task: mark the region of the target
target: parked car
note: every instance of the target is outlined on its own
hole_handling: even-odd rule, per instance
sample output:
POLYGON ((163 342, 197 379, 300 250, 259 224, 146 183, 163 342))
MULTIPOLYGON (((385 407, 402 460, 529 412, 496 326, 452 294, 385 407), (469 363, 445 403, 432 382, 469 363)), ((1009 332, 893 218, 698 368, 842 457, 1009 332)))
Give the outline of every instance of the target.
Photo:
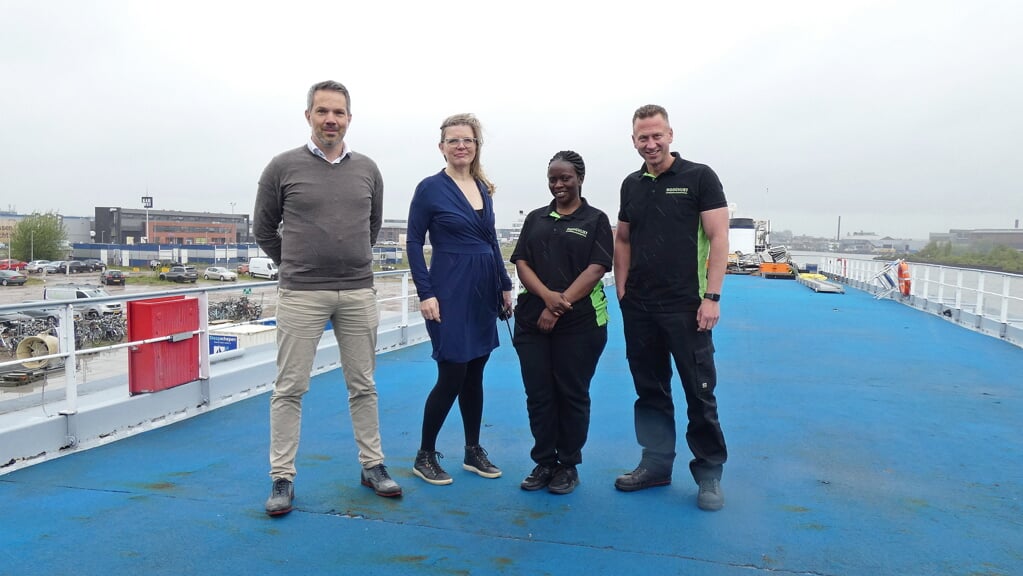
POLYGON ((80 284, 60 284, 46 287, 43 294, 44 300, 73 300, 75 309, 89 318, 97 318, 104 315, 115 314, 123 314, 122 304, 118 302, 108 303, 95 303, 92 299, 112 296, 99 286, 80 284))
POLYGON ((249 274, 250 268, 248 263, 240 263, 236 268, 237 275, 249 274))
POLYGON ((56 268, 56 272, 61 273, 80 273, 88 270, 84 264, 80 261, 73 260, 71 261, 64 261, 56 268))
POLYGON ((25 268, 25 272, 32 273, 39 273, 43 272, 46 265, 51 262, 47 260, 34 260, 29 262, 28 262, 25 268))
POLYGON ((0 259, 0 270, 24 270, 27 264, 25 262, 15 259, 0 259))
POLYGON ((92 271, 102 271, 106 269, 106 264, 101 261, 97 259, 86 259, 82 260, 82 264, 87 270, 92 271))
POLYGON ((127 273, 123 272, 120 270, 104 270, 100 276, 100 283, 106 285, 125 285, 126 283, 127 273))
POLYGON ((16 324, 26 322, 30 322, 34 319, 32 317, 18 312, 8 312, 4 313, 0 313, 0 333, 4 329, 16 324))
POLYGON ((204 270, 203 278, 207 280, 236 281, 238 277, 237 273, 224 267, 209 267, 204 270))
POLYGON ((181 283, 188 282, 195 283, 198 278, 198 274, 197 269, 193 266, 173 266, 166 272, 159 273, 159 279, 181 283))
POLYGON ((52 261, 43 266, 43 272, 47 274, 53 274, 57 273, 57 270, 64 261, 52 261))
POLYGON ((13 270, 4 269, 0 271, 0 285, 4 286, 13 285, 24 285, 28 279, 26 274, 13 270))
MULTIPOLYGON (((37 308, 21 310, 19 313, 36 320, 44 320, 53 325, 59 325, 59 322, 62 310, 56 306, 51 308, 37 308)), ((82 316, 77 309, 73 311, 74 319, 77 320, 82 316)), ((28 303, 36 303, 34 302, 25 302, 28 303)))

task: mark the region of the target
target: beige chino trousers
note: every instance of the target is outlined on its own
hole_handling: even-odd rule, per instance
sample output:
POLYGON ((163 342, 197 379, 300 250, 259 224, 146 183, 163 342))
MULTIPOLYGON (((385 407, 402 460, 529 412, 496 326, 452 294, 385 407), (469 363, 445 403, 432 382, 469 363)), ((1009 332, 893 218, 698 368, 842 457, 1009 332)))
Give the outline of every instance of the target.
POLYGON ((295 462, 300 439, 302 400, 308 389, 316 350, 328 320, 331 321, 340 352, 343 376, 347 385, 351 419, 360 462, 363 468, 370 468, 384 461, 379 430, 378 398, 374 380, 376 340, 379 321, 375 288, 334 291, 301 291, 280 288, 277 312, 277 378, 270 402, 270 477, 293 480, 296 474, 295 462))

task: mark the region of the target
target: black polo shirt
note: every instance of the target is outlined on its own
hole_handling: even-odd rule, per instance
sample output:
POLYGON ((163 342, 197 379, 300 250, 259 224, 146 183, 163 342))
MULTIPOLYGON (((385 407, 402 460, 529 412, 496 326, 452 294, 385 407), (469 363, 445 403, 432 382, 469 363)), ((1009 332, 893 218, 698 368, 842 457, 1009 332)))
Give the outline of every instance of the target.
MULTIPOLYGON (((608 217, 601 211, 591 206, 582 198, 582 205, 572 214, 563 216, 556 213, 556 200, 547 206, 534 210, 526 217, 516 246, 511 256, 512 263, 524 259, 548 289, 558 292, 565 291, 590 264, 598 264, 610 271, 613 261, 613 237, 608 217)), ((592 292, 573 304, 572 310, 560 317, 554 328, 557 333, 589 330, 607 324, 606 299, 601 282, 592 292)), ((542 298, 523 290, 519 297, 514 319, 524 327, 534 329, 545 304, 542 298)))
POLYGON ((682 159, 677 153, 672 153, 675 159, 669 170, 655 177, 645 171, 646 166, 626 177, 621 188, 619 220, 628 223, 631 249, 630 265, 623 305, 639 306, 652 311, 692 311, 699 307, 706 286, 709 240, 702 229, 701 212, 728 206, 719 178, 710 167, 682 159))

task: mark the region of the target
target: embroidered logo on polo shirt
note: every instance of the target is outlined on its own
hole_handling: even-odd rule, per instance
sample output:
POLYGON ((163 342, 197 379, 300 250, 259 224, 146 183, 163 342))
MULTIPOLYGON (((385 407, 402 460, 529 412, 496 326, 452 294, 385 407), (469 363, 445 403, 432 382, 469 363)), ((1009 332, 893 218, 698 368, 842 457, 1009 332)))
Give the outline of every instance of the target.
POLYGON ((688 187, 670 187, 665 189, 665 193, 671 195, 675 194, 688 195, 688 187))
POLYGON ((571 228, 566 228, 565 232, 573 234, 580 236, 584 238, 588 236, 588 231, 580 228, 570 227, 571 228))

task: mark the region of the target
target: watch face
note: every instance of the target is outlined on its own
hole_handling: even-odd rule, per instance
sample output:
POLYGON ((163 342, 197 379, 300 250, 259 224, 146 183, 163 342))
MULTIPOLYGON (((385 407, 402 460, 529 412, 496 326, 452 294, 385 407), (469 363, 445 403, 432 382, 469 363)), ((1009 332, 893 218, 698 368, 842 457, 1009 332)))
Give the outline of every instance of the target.
POLYGON ((715 293, 705 293, 704 298, 716 302, 720 300, 720 295, 715 293))

